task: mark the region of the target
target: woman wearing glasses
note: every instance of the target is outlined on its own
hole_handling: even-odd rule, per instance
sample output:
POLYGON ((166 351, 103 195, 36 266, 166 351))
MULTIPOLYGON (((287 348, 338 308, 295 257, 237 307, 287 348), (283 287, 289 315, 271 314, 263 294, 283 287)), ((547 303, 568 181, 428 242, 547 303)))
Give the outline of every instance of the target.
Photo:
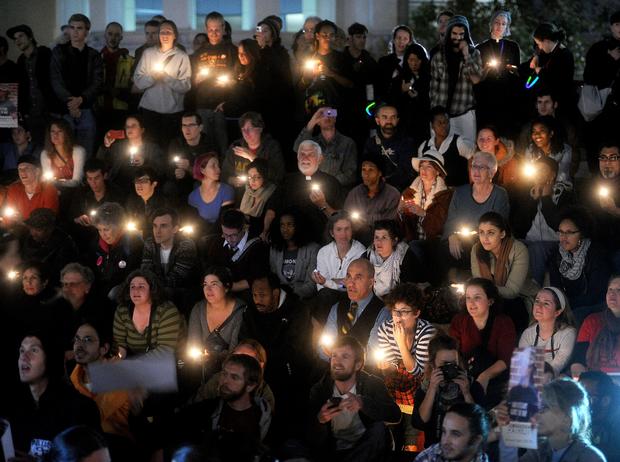
POLYGON ((203 278, 203 288, 204 300, 199 301, 193 308, 190 314, 188 333, 188 348, 197 348, 206 355, 208 362, 214 367, 230 351, 237 345, 239 332, 241 326, 243 314, 246 306, 242 300, 235 298, 231 291, 233 283, 233 276, 229 269, 225 267, 213 266, 206 271, 203 278))
POLYGON ((266 242, 271 225, 276 215, 277 206, 279 202, 278 191, 277 187, 273 182, 269 181, 269 163, 264 159, 256 159, 248 165, 245 173, 247 180, 244 193, 241 200, 239 210, 244 213, 249 223, 249 234, 253 236, 258 235, 266 242))
POLYGON ((594 229, 593 220, 586 209, 579 207, 574 207, 564 211, 561 215, 558 231, 559 245, 551 257, 549 267, 550 284, 563 290, 569 299, 578 326, 591 313, 602 310, 605 297, 606 283, 610 274, 609 260, 605 250, 592 240, 594 229))

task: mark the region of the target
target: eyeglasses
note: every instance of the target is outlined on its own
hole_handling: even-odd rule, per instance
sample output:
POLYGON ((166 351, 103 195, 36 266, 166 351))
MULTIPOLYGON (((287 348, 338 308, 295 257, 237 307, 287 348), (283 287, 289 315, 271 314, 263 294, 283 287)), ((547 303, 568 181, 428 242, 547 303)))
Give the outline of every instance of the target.
POLYGON ((599 161, 604 162, 614 162, 620 160, 620 156, 616 155, 606 156, 600 155, 598 158, 599 161))
POLYGON ((88 336, 80 337, 76 335, 73 339, 73 344, 79 343, 85 345, 89 345, 99 341, 96 337, 88 336))
POLYGON ((472 170, 482 171, 483 170, 489 170, 489 167, 485 165, 477 164, 472 164, 471 167, 472 170))
POLYGON ((413 312, 413 310, 392 310, 392 316, 395 317, 400 318, 408 316, 409 314, 413 312))
POLYGON ((568 230, 562 231, 564 230, 560 230, 556 233, 560 236, 564 236, 565 237, 574 235, 579 233, 581 231, 577 230, 568 230))

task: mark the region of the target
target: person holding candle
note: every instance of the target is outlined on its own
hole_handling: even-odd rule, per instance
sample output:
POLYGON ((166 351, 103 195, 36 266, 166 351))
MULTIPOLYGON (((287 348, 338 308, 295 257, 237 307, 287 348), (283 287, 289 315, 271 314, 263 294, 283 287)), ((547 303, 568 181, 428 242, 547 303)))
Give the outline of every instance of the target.
POLYGON ((191 88, 191 68, 189 59, 186 53, 177 46, 178 34, 177 26, 173 21, 165 20, 160 23, 159 32, 159 45, 145 49, 135 71, 133 78, 135 87, 144 92, 140 100, 139 106, 145 120, 145 124, 161 146, 167 145, 170 140, 177 136, 182 112, 184 108, 183 103, 184 96, 191 88))
POLYGON ((141 270, 135 270, 128 276, 119 296, 119 305, 115 312, 113 328, 114 348, 121 360, 135 355, 152 354, 165 351, 176 352, 184 339, 185 331, 185 322, 176 307, 166 299, 157 277, 149 271, 141 270))
POLYGON ((392 31, 392 39, 389 45, 390 47, 389 54, 381 57, 378 61, 377 66, 377 72, 375 86, 375 95, 377 99, 385 101, 389 97, 391 83, 395 75, 402 76, 403 68, 408 64, 404 59, 405 52, 408 46, 415 42, 413 32, 409 26, 402 24, 395 27, 392 31))
POLYGON ((526 245, 512 237, 510 229, 506 219, 496 212, 487 212, 480 217, 478 227, 479 242, 474 244, 471 251, 471 272, 473 277, 481 277, 493 281, 504 302, 504 311, 513 321, 517 333, 521 333, 527 326, 529 322, 529 317, 523 297, 532 297, 536 294, 538 286, 529 276, 529 257, 526 245))
POLYGON ((469 183, 468 170, 468 163, 475 151, 475 149, 470 140, 467 140, 455 132, 450 122, 449 115, 444 107, 438 106, 432 108, 430 112, 431 126, 431 137, 419 146, 418 151, 418 157, 421 157, 426 152, 430 150, 436 151, 443 156, 443 165, 445 173, 445 183, 449 186, 460 186, 469 183))
POLYGON ((50 123, 46 138, 45 148, 41 153, 41 163, 44 172, 51 172, 53 176, 55 186, 61 188, 71 188, 76 187, 81 183, 83 175, 83 170, 86 154, 84 148, 78 145, 74 144, 73 134, 69 123, 62 119, 56 119, 50 123))
POLYGON ((544 287, 537 293, 532 310, 532 314, 535 321, 524 331, 520 338, 519 343, 520 348, 531 346, 544 348, 545 362, 551 365, 556 376, 560 374, 569 363, 572 355, 577 333, 574 324, 574 320, 568 299, 560 289, 553 287, 544 287))
POLYGON ((359 241, 366 245, 372 241, 373 225, 377 220, 396 219, 400 195, 398 190, 386 182, 384 177, 385 165, 384 158, 371 153, 362 160, 361 169, 362 184, 355 187, 348 193, 343 207, 353 219, 354 234, 359 241))
POLYGON ((414 283, 403 283, 395 286, 385 298, 386 307, 390 310, 391 319, 384 321, 377 331, 377 337, 369 342, 369 352, 380 352, 377 361, 377 367, 383 375, 385 384, 404 415, 400 425, 397 430, 399 443, 397 447, 403 446, 407 447, 416 445, 417 433, 411 425, 411 414, 413 413, 414 395, 427 365, 428 357, 428 344, 437 331, 431 323, 421 318, 421 310, 423 302, 422 293, 414 283))
MULTIPOLYGON (((575 201, 572 184, 557 181, 558 169, 558 163, 550 157, 542 157, 532 163, 526 163, 524 167, 531 167, 533 175, 525 181, 534 182, 530 189, 522 189, 514 202, 514 206, 511 212, 511 223, 515 237, 523 241, 528 247, 530 259, 530 270, 532 277, 538 284, 542 286, 547 267, 547 263, 552 252, 556 248, 558 240, 557 231, 560 219, 560 213, 575 201)), ((524 171, 521 176, 526 176, 524 171)))
POLYGON ((269 261, 271 271, 278 276, 282 285, 291 289, 300 299, 308 299, 316 294, 316 286, 312 279, 313 272, 316 268, 316 260, 319 246, 312 238, 306 217, 302 215, 298 208, 287 208, 273 222, 270 237, 271 244, 269 261))
POLYGON ((102 145, 97 154, 97 158, 103 160, 108 170, 108 180, 120 188, 123 192, 128 193, 133 189, 133 177, 136 170, 142 167, 152 167, 159 175, 163 174, 164 168, 163 163, 164 157, 159 145, 147 139, 143 116, 133 114, 127 117, 125 121, 124 136, 118 140, 110 131, 105 136, 102 145))
POLYGON ((374 223, 373 232, 373 243, 367 250, 364 257, 369 259, 375 269, 374 282, 374 292, 379 298, 387 295, 397 284, 407 282, 423 282, 422 267, 417 258, 410 249, 406 242, 401 241, 398 226, 395 220, 379 220, 374 223))
POLYGON ((450 326, 450 335, 459 342, 459 351, 467 361, 469 374, 482 386, 486 394, 486 407, 490 409, 500 402, 508 377, 508 371, 513 350, 516 343, 516 334, 513 322, 507 315, 503 314, 501 308, 502 300, 495 285, 490 280, 481 278, 472 278, 466 283, 465 288, 466 311, 458 314, 453 319, 450 326))
POLYGON ((570 172, 572 157, 572 148, 567 144, 565 144, 558 127, 556 119, 550 116, 541 116, 536 118, 532 121, 530 135, 532 142, 528 144, 524 156, 527 161, 535 160, 543 156, 547 156, 552 158, 558 162, 559 166, 558 180, 568 183, 572 181, 570 172))
POLYGON ((199 155, 194 164, 193 171, 194 178, 201 182, 200 186, 192 191, 188 198, 188 204, 196 209, 201 218, 206 221, 208 225, 213 226, 219 217, 223 207, 232 206, 234 203, 234 190, 230 185, 220 182, 220 170, 218 157, 215 152, 199 155))
POLYGON ((605 292, 605 283, 610 275, 609 256, 606 251, 594 239, 594 222, 589 212, 584 208, 575 206, 562 212, 558 229, 559 245, 550 258, 549 269, 550 283, 555 287, 561 288, 566 294, 569 299, 578 326, 591 313, 601 310, 605 292))
POLYGON ((280 183, 284 177, 284 161, 279 143, 268 134, 263 133, 265 126, 262 116, 256 112, 247 112, 240 117, 239 122, 242 138, 233 142, 223 158, 222 165, 222 175, 226 182, 235 188, 239 198, 243 194, 243 190, 247 180, 242 178, 246 172, 247 165, 256 159, 265 159, 269 164, 269 180, 274 183, 280 183))
POLYGON ((445 264, 469 269, 470 265, 469 253, 474 241, 471 236, 471 230, 476 229, 480 216, 489 211, 496 211, 506 219, 511 211, 507 193, 505 189, 491 182, 497 170, 497 160, 493 154, 482 152, 478 152, 473 155, 470 170, 471 185, 464 185, 457 188, 452 197, 448 211, 448 216, 444 228, 443 238, 444 242, 443 248, 447 259, 445 264), (444 244, 447 238, 447 246, 444 244))
MULTIPOLYGON (((513 122, 515 108, 518 107, 519 83, 517 68, 520 64, 520 48, 517 42, 507 39, 512 34, 510 29, 512 17, 510 11, 502 10, 497 10, 492 13, 489 24, 490 38, 479 44, 475 47, 480 53, 483 66, 482 80, 478 86, 479 94, 477 112, 477 119, 479 127, 492 123, 498 127, 501 133, 506 135, 513 134, 518 130, 518 125, 513 122)), ((494 152, 484 149, 480 149, 489 152, 494 152)))
POLYGON ((133 181, 134 183, 134 191, 129 197, 126 202, 126 211, 131 220, 135 222, 138 229, 142 234, 143 239, 152 236, 153 229, 151 223, 151 217, 153 212, 160 208, 169 206, 169 199, 162 193, 159 184, 159 179, 155 171, 150 168, 141 168, 136 170, 133 181))

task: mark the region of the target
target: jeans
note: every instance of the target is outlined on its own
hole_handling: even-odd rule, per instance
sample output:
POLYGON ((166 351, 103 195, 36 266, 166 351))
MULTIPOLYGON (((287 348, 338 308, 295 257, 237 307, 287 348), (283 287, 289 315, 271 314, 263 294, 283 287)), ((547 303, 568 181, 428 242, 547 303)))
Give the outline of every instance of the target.
POLYGON ((93 155, 95 147, 96 127, 96 121, 92 109, 80 109, 81 113, 79 117, 75 118, 68 114, 64 116, 64 119, 68 121, 74 133, 77 143, 85 149, 87 158, 89 158, 93 155))
POLYGON ((454 128, 454 132, 460 135, 463 139, 467 140, 471 143, 475 144, 477 138, 476 125, 476 116, 475 111, 473 109, 459 116, 453 117, 450 118, 450 125, 454 128))

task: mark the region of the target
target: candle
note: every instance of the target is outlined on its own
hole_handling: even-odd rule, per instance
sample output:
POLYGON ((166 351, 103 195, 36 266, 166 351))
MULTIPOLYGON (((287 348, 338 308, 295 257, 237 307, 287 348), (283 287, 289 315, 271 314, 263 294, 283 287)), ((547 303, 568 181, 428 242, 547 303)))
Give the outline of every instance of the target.
POLYGON ((13 207, 7 206, 4 211, 4 216, 8 218, 13 217, 16 213, 15 209, 13 207))
POLYGON ((16 280, 19 275, 19 273, 18 272, 14 270, 10 270, 7 274, 7 278, 10 280, 16 280))
POLYGON ((240 175, 236 177, 240 180, 240 181, 244 183, 247 182, 248 178, 247 175, 240 175))
POLYGON ((376 362, 379 363, 383 361, 384 361, 386 354, 384 350, 379 348, 374 351, 374 357, 376 362))
POLYGON ((525 164, 523 168, 523 175, 529 178, 533 178, 534 177, 536 173, 536 169, 533 163, 534 162, 529 162, 525 164))
POLYGON ((464 236, 471 236, 477 234, 477 232, 473 230, 470 230, 467 226, 463 226, 459 231, 456 231, 456 235, 457 234, 464 236))
POLYGON ((230 80, 230 76, 227 74, 223 74, 219 76, 218 76, 216 80, 218 84, 223 86, 224 85, 228 84, 230 80))
POLYGON ((356 211, 352 211, 350 215, 351 219, 354 220, 358 220, 362 217, 361 216, 360 212, 356 211))
POLYGON ((598 191, 598 195, 602 198, 606 198, 609 197, 610 193, 610 192, 609 188, 603 186, 601 187, 600 187, 598 191))
POLYGON ((153 65, 153 70, 157 73, 163 72, 164 68, 164 66, 163 62, 158 62, 153 65))
POLYGON ((320 339, 320 344, 325 347, 329 347, 333 346, 335 340, 332 335, 327 334, 323 334, 320 339))
POLYGON ((132 221, 128 221, 126 225, 126 230, 132 232, 137 230, 137 226, 135 222, 132 221))
POLYGON ((174 156, 173 158, 173 162, 178 163, 180 160, 181 159, 180 156, 176 155, 178 156, 174 156))
POLYGON ((43 174, 43 179, 46 181, 50 181, 54 180, 54 175, 52 171, 45 171, 43 174))
POLYGON ((187 354, 191 359, 196 361, 202 358, 202 356, 206 353, 198 347, 196 346, 192 346, 188 348, 187 354))
POLYGON ((209 71, 210 72, 208 67, 202 67, 199 72, 199 75, 203 77, 205 77, 209 75, 209 71))
POLYGON ((180 231, 186 234, 192 234, 194 233, 194 229, 193 225, 187 224, 180 228, 179 232, 180 231))
POLYGON ((488 64, 489 64, 490 67, 497 67, 498 65, 499 64, 497 59, 491 59, 488 64))
POLYGON ((314 71, 318 63, 318 61, 313 59, 307 59, 304 64, 304 68, 309 71, 314 71))
POLYGON ((93 217, 97 215, 97 211, 95 209, 91 209, 93 210, 90 210, 89 214, 92 218, 93 217))
POLYGON ((311 186, 312 191, 320 191, 320 187, 317 183, 313 183, 311 186))
POLYGON ((465 293, 465 284, 459 283, 454 283, 456 284, 451 284, 451 286, 454 290, 455 288, 456 293, 462 295, 465 293))

